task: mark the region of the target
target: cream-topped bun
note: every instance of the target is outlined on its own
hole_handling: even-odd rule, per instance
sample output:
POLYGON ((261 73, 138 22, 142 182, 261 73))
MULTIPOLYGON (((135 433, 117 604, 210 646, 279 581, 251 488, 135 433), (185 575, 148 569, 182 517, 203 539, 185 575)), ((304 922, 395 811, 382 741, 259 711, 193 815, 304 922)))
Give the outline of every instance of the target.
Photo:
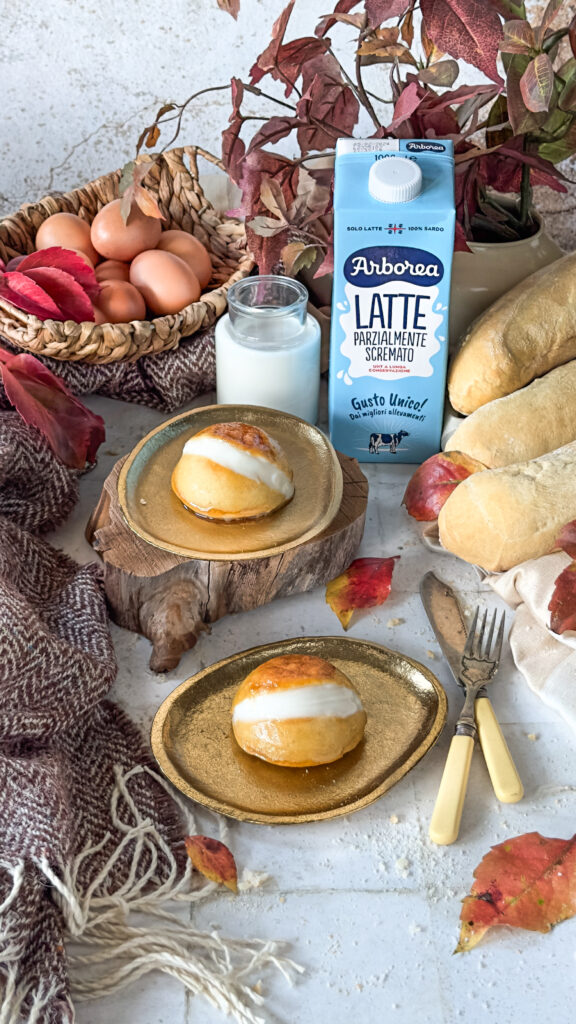
POLYGON ((202 430, 187 441, 172 476, 172 488, 181 501, 192 511, 205 518, 229 521, 257 518, 274 512, 290 501, 294 493, 293 474, 281 446, 264 431, 257 427, 240 422, 217 423, 202 430))
POLYGON ((273 764, 291 767, 306 767, 335 761, 358 745, 364 734, 367 717, 359 695, 347 676, 325 659, 307 655, 286 655, 267 660, 249 674, 236 692, 232 707, 232 720, 234 736, 243 750, 273 764))

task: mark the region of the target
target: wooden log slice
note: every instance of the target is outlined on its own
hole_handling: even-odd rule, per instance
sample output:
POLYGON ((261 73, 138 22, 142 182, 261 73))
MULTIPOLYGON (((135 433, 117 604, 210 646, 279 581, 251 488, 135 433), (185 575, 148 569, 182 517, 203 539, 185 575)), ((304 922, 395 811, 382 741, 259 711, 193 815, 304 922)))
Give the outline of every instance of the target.
POLYGON ((124 458, 119 460, 106 480, 97 506, 88 523, 86 537, 104 563, 106 593, 112 617, 117 624, 149 638, 153 645, 149 668, 160 673, 175 668, 184 652, 194 646, 201 632, 226 614, 249 610, 270 602, 275 598, 310 590, 329 581, 343 571, 353 559, 363 534, 369 485, 356 460, 338 453, 343 473, 343 497, 339 511, 328 528, 310 541, 280 554, 260 559, 225 561, 213 561, 188 558, 154 547, 132 532, 123 517, 118 500, 117 480, 124 458))

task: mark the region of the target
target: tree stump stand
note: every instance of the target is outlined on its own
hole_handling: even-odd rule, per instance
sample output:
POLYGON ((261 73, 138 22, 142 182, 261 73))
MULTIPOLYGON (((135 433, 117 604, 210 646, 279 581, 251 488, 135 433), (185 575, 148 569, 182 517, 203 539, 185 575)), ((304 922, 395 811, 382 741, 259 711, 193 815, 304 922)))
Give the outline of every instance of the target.
POLYGON ((200 633, 226 614, 253 609, 280 597, 307 591, 324 584, 342 572, 354 558, 363 534, 369 485, 356 460, 338 453, 343 473, 343 495, 340 509, 329 527, 316 537, 283 553, 264 558, 227 561, 187 558, 153 546, 131 531, 122 514, 118 499, 117 480, 124 459, 119 460, 105 482, 98 504, 89 521, 86 532, 87 539, 103 561, 106 594, 113 620, 122 627, 146 636, 153 644, 149 667, 154 671, 162 672, 175 668, 184 652, 194 646, 200 633))

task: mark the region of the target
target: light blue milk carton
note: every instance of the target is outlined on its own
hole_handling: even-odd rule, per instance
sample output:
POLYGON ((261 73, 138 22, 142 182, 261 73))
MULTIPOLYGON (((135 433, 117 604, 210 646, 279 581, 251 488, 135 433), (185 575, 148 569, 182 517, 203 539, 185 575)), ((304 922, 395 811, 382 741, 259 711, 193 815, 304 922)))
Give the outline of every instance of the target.
POLYGON ((364 462, 419 463, 440 449, 448 346, 448 313, 455 220, 453 142, 436 140, 367 140, 341 139, 336 146, 334 210, 334 281, 332 315, 329 402, 331 440, 337 449, 364 462))

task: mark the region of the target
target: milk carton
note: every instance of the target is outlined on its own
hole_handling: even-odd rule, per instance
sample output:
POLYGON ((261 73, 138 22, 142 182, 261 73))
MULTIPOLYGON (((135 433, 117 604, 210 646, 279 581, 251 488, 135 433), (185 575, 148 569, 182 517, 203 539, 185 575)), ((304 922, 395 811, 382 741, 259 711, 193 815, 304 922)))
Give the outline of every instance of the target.
POLYGON ((448 309, 455 220, 453 147, 451 141, 423 140, 338 140, 336 151, 334 209, 334 282, 332 316, 329 402, 331 439, 336 448, 362 462, 420 462, 440 449, 448 344, 448 309))

